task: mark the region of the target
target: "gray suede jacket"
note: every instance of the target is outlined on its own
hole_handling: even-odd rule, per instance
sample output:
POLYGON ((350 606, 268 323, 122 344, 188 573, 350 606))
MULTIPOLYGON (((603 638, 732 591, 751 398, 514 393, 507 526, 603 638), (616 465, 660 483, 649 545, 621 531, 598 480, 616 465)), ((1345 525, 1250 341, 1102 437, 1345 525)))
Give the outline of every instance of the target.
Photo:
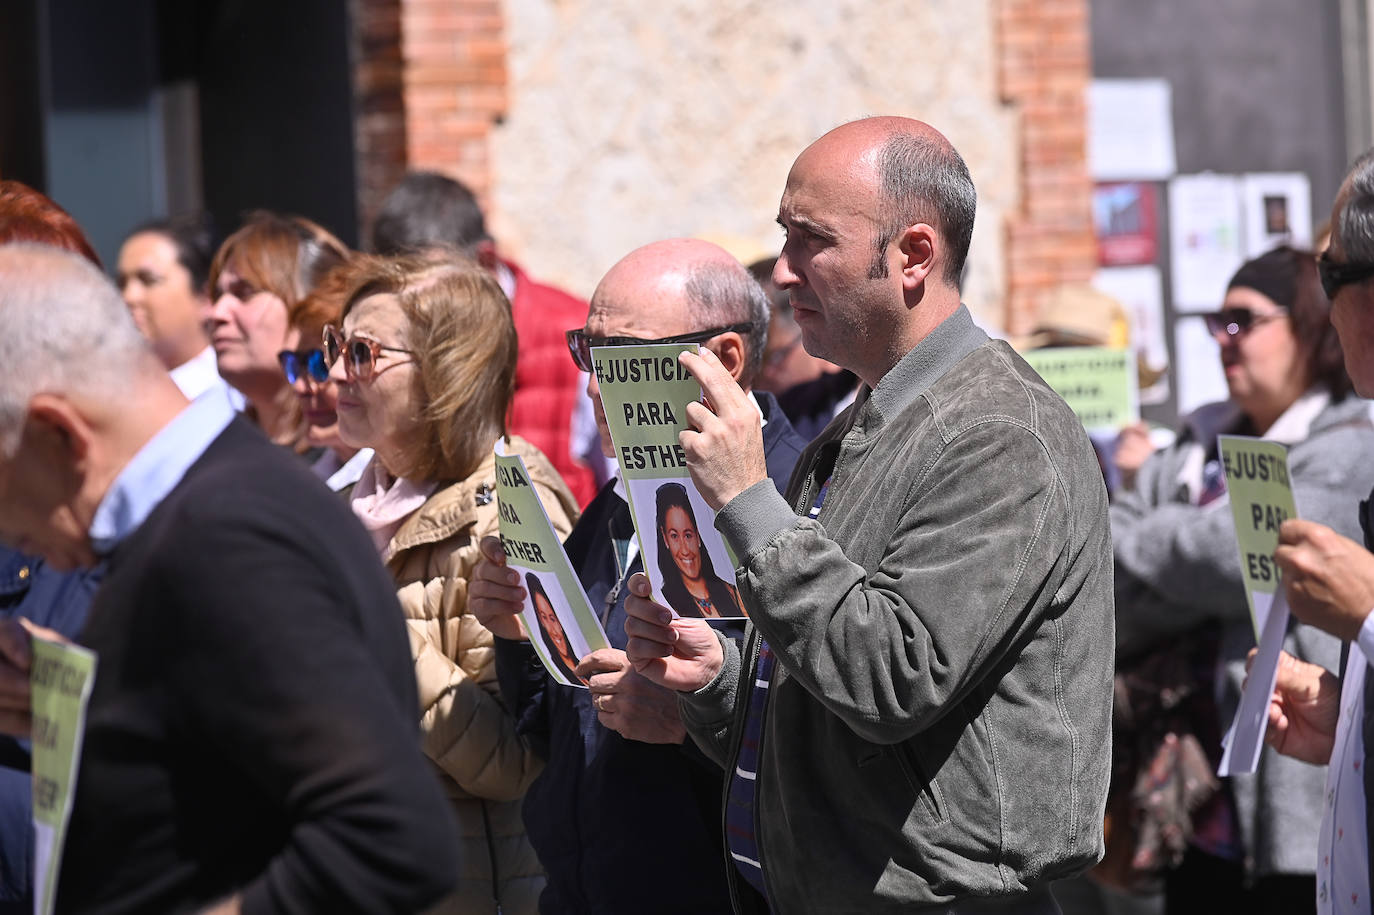
POLYGON ((990 341, 961 306, 814 442, 798 464, 785 499, 766 483, 751 487, 724 507, 715 522, 743 562, 736 578, 753 623, 742 653, 725 639, 725 667, 711 684, 680 699, 687 727, 704 750, 732 772, 761 635, 777 654, 760 747, 755 816, 764 877, 775 912, 888 912, 972 897, 1014 897, 1092 865, 1103 852, 1102 819, 1109 777, 1111 690, 1114 650, 1111 553, 1104 482, 1084 430, 1062 400, 1004 343, 990 341), (801 518, 827 477, 832 480, 817 521, 801 518))

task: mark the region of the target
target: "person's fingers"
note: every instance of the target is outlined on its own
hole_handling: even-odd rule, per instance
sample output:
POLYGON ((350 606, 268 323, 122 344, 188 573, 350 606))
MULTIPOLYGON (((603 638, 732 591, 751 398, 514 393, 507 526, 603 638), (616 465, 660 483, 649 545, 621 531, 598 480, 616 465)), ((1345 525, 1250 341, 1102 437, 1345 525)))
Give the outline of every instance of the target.
POLYGON ((649 639, 631 638, 627 641, 626 650, 627 659, 643 673, 642 662, 658 660, 671 656, 674 648, 669 644, 649 639))
POLYGON ((24 625, 27 621, 23 617, 0 620, 0 658, 26 675, 32 663, 31 641, 32 637, 30 628, 24 625))
POLYGON ((626 598, 625 605, 626 613, 628 618, 656 625, 661 628, 665 628, 669 626, 674 617, 671 610, 646 597, 632 595, 626 598))
POLYGON ((1295 545, 1312 539, 1317 534, 1317 530, 1325 527, 1315 522, 1296 518, 1285 520, 1279 527, 1279 544, 1295 545))
POLYGON ((27 709, 19 711, 5 709, 0 711, 0 734, 21 738, 28 738, 32 732, 32 718, 30 713, 27 709))
POLYGON ((499 566, 505 566, 506 557, 499 538, 492 536, 486 536, 479 541, 479 550, 488 561, 499 566))
POLYGON ((655 620, 646 620, 627 615, 625 623, 625 632, 630 639, 639 638, 658 642, 668 645, 673 645, 678 641, 679 637, 677 630, 670 626, 655 620))
POLYGON ((744 397, 742 390, 720 362, 718 357, 708 349, 702 348, 699 352, 683 351, 678 360, 699 383, 711 409, 717 414, 738 406, 744 397))
POLYGON ((631 594, 640 597, 649 597, 651 592, 651 587, 648 577, 642 572, 635 572, 630 578, 627 584, 631 594))
POLYGON ((628 666, 628 662, 625 658, 624 652, 614 649, 598 649, 583 657, 574 670, 577 676, 586 682, 593 692, 606 691, 612 686, 614 680, 618 680, 628 666))
POLYGON ((501 606, 491 608, 491 612, 519 613, 523 606, 523 602, 526 595, 525 589, 521 585, 505 583, 486 578, 473 578, 469 588, 469 602, 480 600, 501 606))
POLYGON ((678 434, 679 438, 691 431, 704 432, 712 422, 719 422, 719 418, 708 406, 697 401, 687 403, 685 414, 689 428, 678 434))
POLYGON ((27 713, 31 705, 31 685, 28 670, 21 671, 10 665, 0 665, 0 709, 20 711, 27 713))

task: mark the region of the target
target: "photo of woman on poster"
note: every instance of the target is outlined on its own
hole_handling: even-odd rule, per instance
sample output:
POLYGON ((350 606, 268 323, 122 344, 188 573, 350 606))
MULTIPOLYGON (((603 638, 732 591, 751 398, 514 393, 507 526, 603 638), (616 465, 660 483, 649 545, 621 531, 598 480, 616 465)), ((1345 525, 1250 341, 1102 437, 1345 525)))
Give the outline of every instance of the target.
POLYGON ((579 661, 575 654, 567 634, 540 579, 532 572, 526 571, 526 584, 540 627, 540 635, 549 657, 569 683, 583 682, 573 671, 579 661))
POLYGON ((656 490, 656 529, 658 533, 658 568, 663 580, 662 593, 671 608, 683 617, 739 617, 745 615, 736 587, 715 574, 710 554, 701 541, 696 517, 684 485, 670 481, 656 490))

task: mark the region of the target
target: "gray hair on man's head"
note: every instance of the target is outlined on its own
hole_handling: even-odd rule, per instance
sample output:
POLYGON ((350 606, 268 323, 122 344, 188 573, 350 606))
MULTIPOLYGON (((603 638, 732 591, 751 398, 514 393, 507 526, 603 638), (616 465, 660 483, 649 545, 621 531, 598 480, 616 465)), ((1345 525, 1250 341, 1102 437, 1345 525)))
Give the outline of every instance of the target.
POLYGON ((0 362, 0 456, 11 458, 17 449, 31 398, 40 393, 117 396, 154 357, 144 337, 137 329, 116 287, 93 265, 82 257, 54 247, 29 243, 0 245, 0 362))
POLYGON ((1374 264, 1374 148, 1363 154, 1353 165, 1346 182, 1346 196, 1333 226, 1333 231, 1348 262, 1358 264, 1374 264))
POLYGON ((754 327, 743 335, 746 354, 743 371, 739 380, 742 387, 749 388, 760 370, 766 345, 770 314, 767 294, 743 265, 709 261, 689 266, 684 290, 695 311, 693 324, 703 330, 748 322, 754 327))
POLYGON ((888 276, 884 256, 887 246, 905 226, 923 222, 934 225, 940 232, 946 247, 942 278, 952 286, 959 286, 970 245, 976 212, 976 190, 965 162, 956 150, 943 139, 896 133, 878 150, 877 169, 881 185, 880 202, 880 230, 875 238, 875 248, 868 276, 875 279, 888 276))

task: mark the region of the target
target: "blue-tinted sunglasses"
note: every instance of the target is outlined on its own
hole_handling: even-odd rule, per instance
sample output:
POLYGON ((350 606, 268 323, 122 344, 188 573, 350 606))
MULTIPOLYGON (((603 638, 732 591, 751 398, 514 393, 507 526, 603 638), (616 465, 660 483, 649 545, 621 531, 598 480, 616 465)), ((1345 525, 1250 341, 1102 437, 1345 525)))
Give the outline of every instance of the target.
POLYGON ((301 351, 283 350, 278 353, 278 360, 289 384, 295 384, 300 378, 307 377, 317 384, 324 384, 329 379, 329 369, 323 349, 319 347, 301 351))

